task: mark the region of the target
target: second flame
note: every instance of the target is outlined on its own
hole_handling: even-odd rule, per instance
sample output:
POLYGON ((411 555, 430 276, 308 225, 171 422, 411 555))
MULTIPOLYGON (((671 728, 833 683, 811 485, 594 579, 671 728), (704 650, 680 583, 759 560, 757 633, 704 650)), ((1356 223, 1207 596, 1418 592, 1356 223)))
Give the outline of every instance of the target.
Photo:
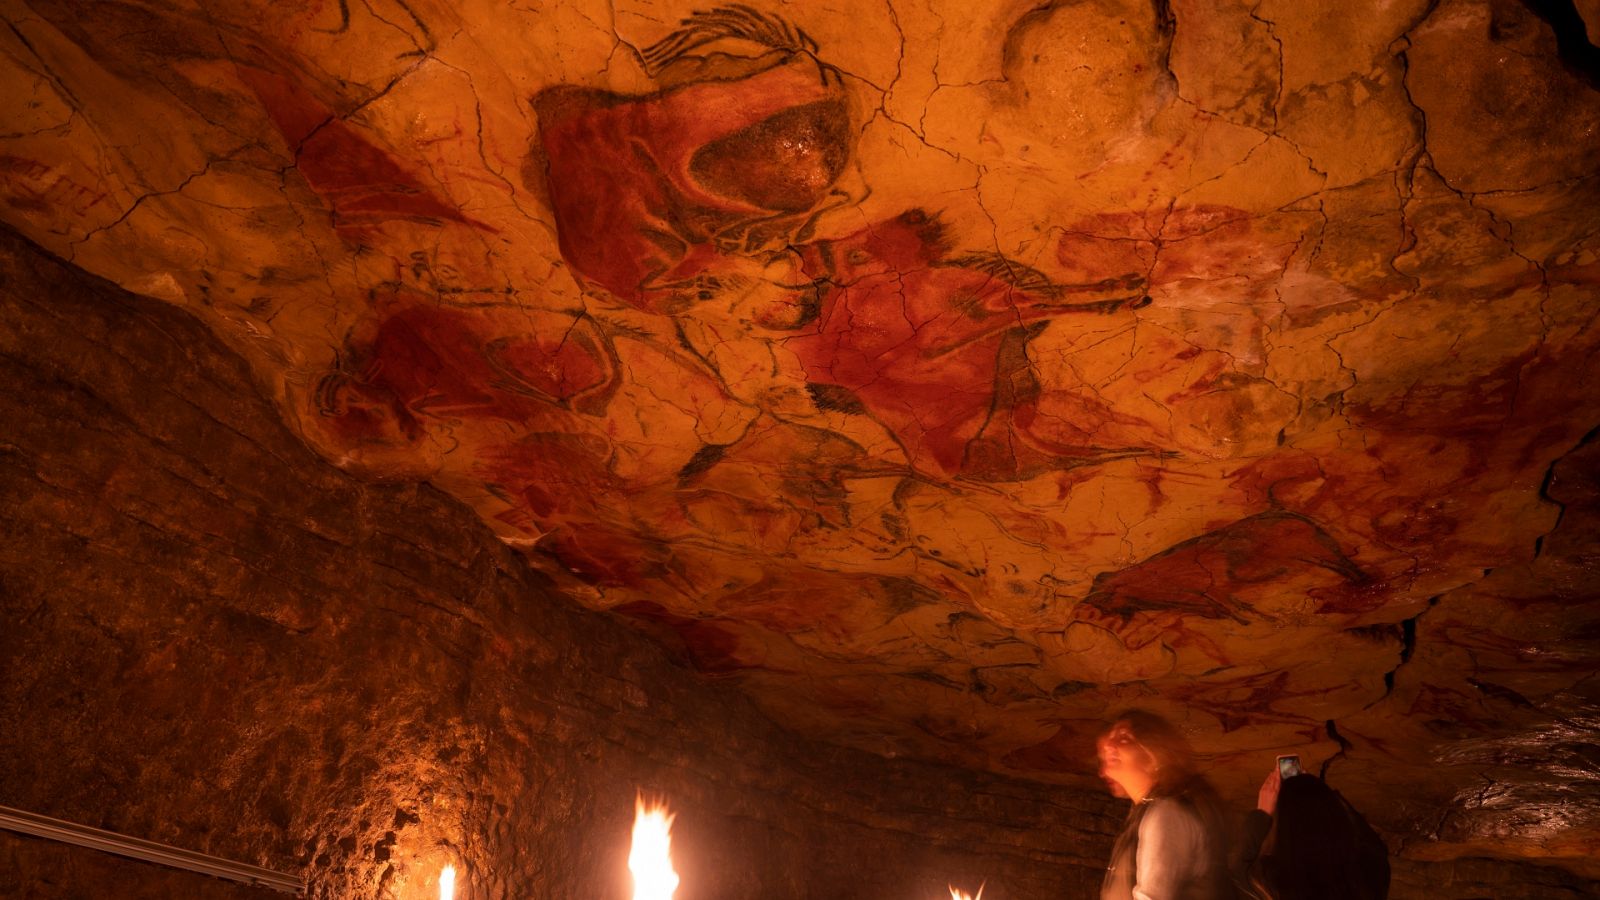
POLYGON ((664 805, 656 804, 647 805, 640 796, 636 801, 636 815, 628 864, 634 880, 634 900, 671 900, 679 883, 679 876, 673 869, 670 854, 670 829, 675 816, 668 813, 664 805))

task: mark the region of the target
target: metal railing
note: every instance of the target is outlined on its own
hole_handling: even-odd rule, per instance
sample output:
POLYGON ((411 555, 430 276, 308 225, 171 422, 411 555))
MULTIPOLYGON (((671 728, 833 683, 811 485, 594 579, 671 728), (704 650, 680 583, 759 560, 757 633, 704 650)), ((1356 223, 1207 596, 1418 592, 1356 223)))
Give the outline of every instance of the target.
POLYGON ((259 867, 52 818, 0 805, 0 828, 83 847, 292 894, 304 894, 305 884, 302 878, 259 867))

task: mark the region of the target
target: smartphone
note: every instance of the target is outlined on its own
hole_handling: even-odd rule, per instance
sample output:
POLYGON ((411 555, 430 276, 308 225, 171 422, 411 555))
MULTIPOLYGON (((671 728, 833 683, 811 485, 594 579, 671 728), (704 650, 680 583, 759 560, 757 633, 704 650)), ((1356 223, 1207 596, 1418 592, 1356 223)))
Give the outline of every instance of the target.
POLYGON ((1298 755, 1283 755, 1277 757, 1278 770, 1281 780, 1287 780, 1303 773, 1298 755))

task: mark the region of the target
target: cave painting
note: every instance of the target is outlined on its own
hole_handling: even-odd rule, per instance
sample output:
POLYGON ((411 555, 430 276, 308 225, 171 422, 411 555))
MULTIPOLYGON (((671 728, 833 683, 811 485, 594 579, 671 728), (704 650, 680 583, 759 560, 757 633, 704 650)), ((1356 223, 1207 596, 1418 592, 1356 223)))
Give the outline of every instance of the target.
MULTIPOLYGON (((429 479, 472 505, 501 534, 588 602, 636 620, 704 673, 781 683, 764 701, 777 714, 865 721, 895 749, 929 739, 958 758, 983 742, 989 765, 1053 774, 1079 726, 1117 696, 1210 716, 1226 733, 1255 722, 1311 743, 1321 724, 1382 694, 1418 592, 1450 587, 1451 558, 1483 549, 1498 515, 1534 523, 1539 504, 1514 492, 1512 472, 1571 435, 1506 402, 1484 426, 1482 397, 1551 389, 1531 348, 1482 369, 1468 385, 1416 383, 1396 391, 1363 389, 1346 360, 1372 351, 1341 340, 1392 298, 1416 289, 1405 264, 1339 254, 1322 209, 1305 202, 1249 211, 1215 197, 1064 211, 1032 206, 1041 220, 1028 239, 1002 242, 992 224, 934 190, 888 206, 876 200, 861 140, 871 87, 830 64, 816 39, 776 15, 740 5, 699 12, 637 55, 647 85, 621 91, 557 82, 535 91, 522 175, 548 217, 559 259, 541 278, 574 286, 546 297, 496 287, 496 247, 517 241, 488 215, 452 204, 401 147, 375 145, 292 78, 241 65, 240 72, 351 254, 377 274, 297 409, 305 435, 329 457, 378 477, 429 479)), ((1143 176, 1196 164, 1183 138, 1153 159, 1143 176)))
MULTIPOLYGON (((1228 663, 1223 638, 1183 627, 1186 620, 1261 620, 1241 585, 1310 568, 1339 572, 1345 584, 1369 580, 1307 511, 1275 514, 1270 490, 1204 484, 1209 475, 1167 470, 1193 447, 1226 447, 1228 429, 1273 401, 1260 379, 1235 370, 1236 354, 1169 341, 1130 370, 1143 397, 1160 390, 1161 418, 1127 408, 1075 376, 1071 352, 1057 349, 1054 363, 1033 354, 1037 338, 1134 323, 1156 296, 1223 272, 1243 302, 1259 301, 1299 237, 1292 222, 1264 235, 1239 211, 1217 206, 1099 214, 1061 229, 1050 273, 980 246, 961 247, 938 213, 915 207, 847 230, 823 217, 859 204, 843 178, 857 151, 849 85, 802 29, 744 6, 694 14, 641 56, 660 89, 631 95, 571 85, 550 86, 533 97, 539 128, 529 149, 555 224, 562 258, 597 306, 563 311, 453 306, 403 272, 377 289, 315 393, 313 423, 330 451, 379 473, 473 480, 478 504, 507 535, 539 546, 579 579, 615 594, 624 611, 657 608, 628 597, 664 580, 688 598, 738 597, 770 582, 763 559, 802 559, 801 581, 890 559, 888 575, 913 577, 953 605, 1013 626, 1096 630, 1113 638, 1090 655, 1201 647, 1212 665, 1228 663), (983 508, 961 499, 979 527, 937 522, 953 512, 940 501, 907 514, 904 485, 927 481, 949 498, 984 497, 975 487, 1056 478, 1059 499, 1112 463, 1134 475, 1144 505, 1228 500, 1236 515, 1190 529, 1170 552, 1154 543, 1146 562, 1107 567, 1096 549, 1113 530, 1106 523, 983 508), (922 544, 947 529, 985 555, 1030 529, 1047 535, 1044 561, 989 567, 922 544), (1059 577, 1047 551, 1081 545, 1095 583, 1059 577), (1259 562, 1207 566, 1219 547, 1259 562), (1182 587, 1195 565, 1213 582, 1205 591, 1182 587), (467 471, 450 468, 464 445, 472 455, 467 471)), ((382 240, 385 224, 430 223, 447 234, 492 229, 442 204, 394 157, 363 142, 307 93, 275 75, 244 74, 286 140, 303 149, 302 170, 348 241, 382 240)), ((735 611, 728 620, 765 633, 795 632, 735 611)), ((853 590, 871 594, 880 581, 864 579, 853 590)))
POLYGON ((235 68, 239 78, 251 89, 285 142, 297 150, 296 168, 328 206, 337 232, 348 240, 359 240, 369 235, 375 225, 396 220, 425 223, 452 222, 492 231, 428 189, 419 176, 400 160, 371 144, 309 91, 284 76, 241 64, 235 68))
POLYGON ((843 238, 804 247, 805 270, 821 286, 818 317, 784 342, 800 359, 808 383, 820 401, 848 407, 852 399, 893 433, 915 470, 1009 481, 1048 469, 1155 451, 1151 449, 1073 445, 1034 428, 1039 389, 1026 356, 1027 337, 1048 319, 1067 315, 1137 309, 1148 302, 1135 275, 1075 290, 1053 283, 1043 274, 997 255, 949 256, 937 221, 921 210, 912 210, 843 238), (1124 295, 1084 300, 1083 295, 1114 293, 1118 287, 1124 295))
POLYGON ((696 82, 639 98, 568 87, 546 89, 536 100, 551 203, 556 218, 562 256, 582 278, 623 301, 650 312, 675 312, 720 290, 724 279, 738 277, 745 259, 804 233, 810 213, 829 195, 849 156, 850 126, 837 75, 808 55, 778 52, 779 58, 767 69, 739 80, 696 82))
POLYGON ((1149 302, 1138 271, 1119 272, 1092 284, 1067 286, 996 253, 953 253, 935 216, 915 209, 833 240, 812 240, 815 217, 825 203, 847 201, 834 186, 852 152, 850 123, 840 75, 814 57, 815 46, 803 32, 743 7, 692 16, 685 29, 644 53, 654 69, 670 69, 690 49, 723 36, 772 46, 771 53, 743 65, 766 66, 739 78, 688 82, 647 96, 623 96, 562 86, 539 95, 540 139, 563 257, 583 280, 644 311, 688 313, 751 280, 764 280, 770 296, 754 318, 768 328, 792 330, 782 344, 800 360, 803 377, 819 405, 869 414, 893 434, 913 469, 941 476, 961 474, 1003 480, 1086 461, 1156 451, 1142 447, 1104 447, 1061 440, 1034 425, 1038 387, 1031 380, 1025 342, 1036 325, 1056 316, 1134 310, 1149 302))

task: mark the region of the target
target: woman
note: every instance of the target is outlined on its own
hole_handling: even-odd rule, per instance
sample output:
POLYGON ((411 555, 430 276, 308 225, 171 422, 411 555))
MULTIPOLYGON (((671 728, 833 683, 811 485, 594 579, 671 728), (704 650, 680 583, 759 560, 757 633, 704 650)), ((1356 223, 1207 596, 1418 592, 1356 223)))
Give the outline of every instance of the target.
POLYGON ((1269 900, 1386 900, 1390 875, 1386 846, 1368 824, 1339 794, 1313 775, 1299 774, 1283 782, 1275 769, 1263 784, 1258 795, 1258 809, 1250 813, 1242 851, 1257 896, 1269 900))
POLYGON ((1123 831, 1116 840, 1101 894, 1102 900, 1231 900, 1235 895, 1227 864, 1226 827, 1214 789, 1197 772, 1189 745, 1172 725, 1155 714, 1134 710, 1120 715, 1097 743, 1101 775, 1115 794, 1134 801, 1123 831))

